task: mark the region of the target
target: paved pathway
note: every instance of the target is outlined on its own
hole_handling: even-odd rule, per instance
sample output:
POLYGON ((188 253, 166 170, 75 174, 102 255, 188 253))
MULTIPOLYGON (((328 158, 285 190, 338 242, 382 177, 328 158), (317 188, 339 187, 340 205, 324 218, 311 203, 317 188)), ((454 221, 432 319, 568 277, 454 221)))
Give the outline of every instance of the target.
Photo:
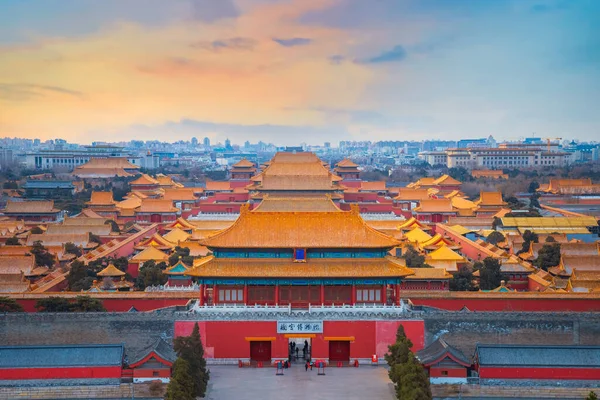
POLYGON ((394 400, 393 390, 385 368, 367 366, 356 368, 349 367, 343 368, 326 368, 324 377, 317 375, 317 369, 306 372, 303 365, 295 365, 284 371, 284 376, 275 376, 276 368, 239 368, 232 366, 210 366, 211 376, 206 400, 255 400, 284 400, 325 399, 362 400, 367 399, 394 400))

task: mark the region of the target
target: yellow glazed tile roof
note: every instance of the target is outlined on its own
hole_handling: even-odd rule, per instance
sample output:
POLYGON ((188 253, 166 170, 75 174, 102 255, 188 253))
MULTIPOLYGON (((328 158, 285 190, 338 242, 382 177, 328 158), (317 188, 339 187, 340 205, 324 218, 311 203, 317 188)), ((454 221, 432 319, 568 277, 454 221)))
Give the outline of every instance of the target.
POLYGON ((218 258, 209 256, 195 261, 194 266, 187 274, 191 276, 206 277, 224 277, 271 278, 298 278, 321 277, 343 278, 366 277, 401 277, 414 273, 411 269, 406 268, 400 260, 394 260, 391 256, 383 259, 310 259, 303 263, 298 263, 288 259, 274 259, 218 258))
POLYGON ((248 210, 248 206, 244 205, 241 209, 240 216, 231 227, 199 241, 209 247, 224 248, 389 248, 399 245, 398 241, 368 226, 360 216, 357 208, 353 206, 351 212, 252 212, 248 210))
POLYGON ((427 255, 426 259, 432 260, 447 261, 455 261, 459 262, 464 261, 464 258, 446 246, 441 246, 441 247, 427 255))
POLYGON ((163 235, 163 238, 170 242, 176 244, 187 240, 192 236, 179 228, 174 228, 169 232, 167 234, 163 235))
POLYGON ((403 238, 411 242, 418 243, 422 243, 430 240, 432 237, 419 228, 415 228, 410 231, 403 234, 403 238))
POLYGON ((97 273, 97 276, 105 277, 109 277, 124 276, 125 272, 122 271, 115 267, 111 262, 108 266, 101 271, 97 273))
POLYGON ((152 260, 154 260, 158 262, 162 261, 166 261, 168 259, 168 255, 154 247, 150 246, 145 249, 139 253, 133 256, 130 260, 136 262, 142 262, 152 260))

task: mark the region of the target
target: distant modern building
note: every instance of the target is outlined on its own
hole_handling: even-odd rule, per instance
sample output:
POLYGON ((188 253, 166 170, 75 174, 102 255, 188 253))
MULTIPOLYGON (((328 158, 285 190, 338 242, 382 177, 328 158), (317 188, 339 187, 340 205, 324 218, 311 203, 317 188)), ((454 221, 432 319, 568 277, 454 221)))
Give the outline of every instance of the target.
POLYGON ((123 147, 108 145, 98 145, 94 146, 86 146, 80 149, 65 149, 41 150, 25 153, 25 163, 28 168, 35 169, 60 169, 70 171, 88 162, 93 158, 127 158, 127 161, 138 167, 148 169, 155 169, 159 167, 159 158, 151 153, 139 155, 125 151, 123 147))

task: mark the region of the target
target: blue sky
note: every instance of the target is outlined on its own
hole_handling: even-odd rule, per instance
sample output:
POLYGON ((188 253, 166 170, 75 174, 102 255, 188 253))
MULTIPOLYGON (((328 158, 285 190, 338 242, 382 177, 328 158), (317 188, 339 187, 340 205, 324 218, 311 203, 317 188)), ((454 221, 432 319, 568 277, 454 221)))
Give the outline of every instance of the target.
POLYGON ((0 136, 64 138, 85 143, 95 140, 150 139, 173 140, 205 135, 217 140, 261 140, 284 144, 346 140, 393 140, 492 136, 512 140, 531 135, 595 140, 600 136, 600 118, 597 111, 600 95, 600 0, 176 0, 3 0, 0 4, 0 136))

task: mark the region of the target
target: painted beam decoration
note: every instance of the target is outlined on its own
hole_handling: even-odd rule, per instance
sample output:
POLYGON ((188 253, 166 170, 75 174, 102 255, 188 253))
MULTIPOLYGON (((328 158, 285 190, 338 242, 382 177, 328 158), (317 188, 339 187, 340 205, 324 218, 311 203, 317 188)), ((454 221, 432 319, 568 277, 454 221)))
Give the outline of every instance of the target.
POLYGON ((288 333, 323 333, 323 321, 277 321, 277 333, 285 334, 288 333))

